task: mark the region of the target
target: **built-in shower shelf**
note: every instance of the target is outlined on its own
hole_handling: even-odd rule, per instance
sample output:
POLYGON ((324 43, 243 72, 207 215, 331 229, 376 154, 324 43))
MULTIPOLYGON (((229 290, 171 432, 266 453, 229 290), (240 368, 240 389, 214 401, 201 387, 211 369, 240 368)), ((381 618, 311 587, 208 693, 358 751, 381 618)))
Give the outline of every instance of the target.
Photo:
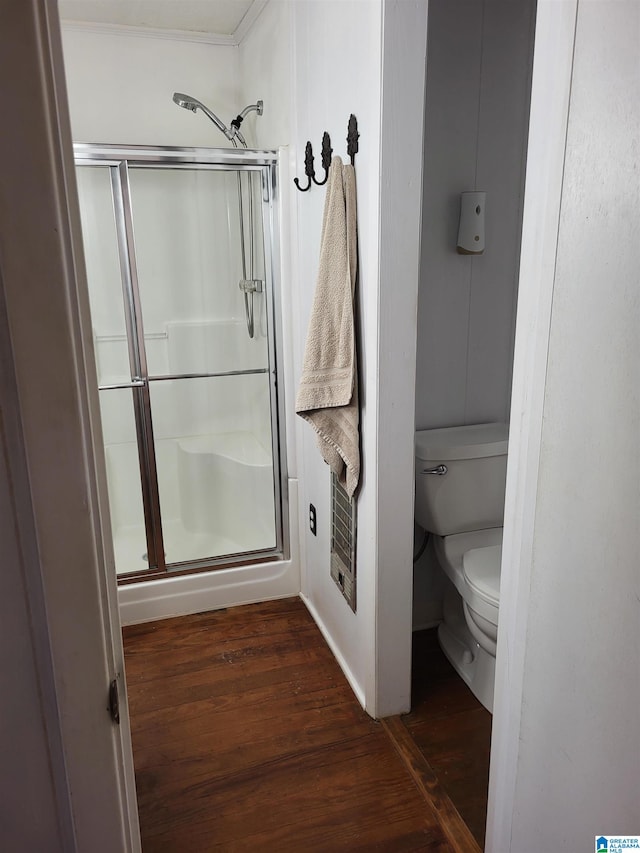
POLYGON ((270 467, 272 463, 271 455, 252 433, 240 431, 241 432, 204 435, 178 439, 179 446, 184 453, 199 455, 215 455, 243 465, 262 467, 270 467))
MULTIPOLYGON (((100 342, 127 342, 127 336, 122 333, 103 334, 97 333, 94 329, 93 336, 95 341, 100 342)), ((168 335, 167 331, 149 332, 144 332, 144 340, 154 340, 167 339, 168 335)))

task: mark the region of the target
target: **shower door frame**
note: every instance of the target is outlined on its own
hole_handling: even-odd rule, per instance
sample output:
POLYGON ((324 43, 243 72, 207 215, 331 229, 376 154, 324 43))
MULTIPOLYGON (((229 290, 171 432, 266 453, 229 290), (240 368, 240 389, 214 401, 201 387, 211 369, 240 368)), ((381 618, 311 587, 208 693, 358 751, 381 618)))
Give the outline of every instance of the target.
POLYGON ((277 152, 248 149, 187 148, 105 144, 74 143, 75 167, 94 166, 109 168, 123 296, 131 381, 109 385, 99 385, 99 390, 131 389, 133 399, 149 567, 139 572, 130 572, 116 576, 119 585, 171 577, 196 572, 254 564, 258 562, 289 559, 288 478, 286 467, 286 449, 284 395, 277 392, 283 386, 282 367, 277 355, 281 350, 281 296, 279 282, 279 238, 277 166, 277 152), (268 366, 264 368, 213 373, 148 376, 141 305, 137 271, 132 209, 129 181, 129 167, 135 168, 220 171, 258 173, 261 177, 262 238, 264 255, 268 366), (257 374, 269 374, 272 464, 274 496, 275 547, 234 553, 192 561, 165 564, 162 522, 151 411, 150 383, 156 381, 257 374))

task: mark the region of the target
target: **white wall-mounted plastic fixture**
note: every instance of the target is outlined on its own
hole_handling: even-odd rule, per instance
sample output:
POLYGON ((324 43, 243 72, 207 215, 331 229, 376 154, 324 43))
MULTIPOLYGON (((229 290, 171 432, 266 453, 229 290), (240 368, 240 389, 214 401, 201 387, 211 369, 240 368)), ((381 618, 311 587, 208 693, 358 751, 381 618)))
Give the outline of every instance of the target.
POLYGON ((461 254, 483 254, 485 247, 485 214, 486 192, 462 192, 461 197, 459 229, 457 243, 457 251, 461 254))

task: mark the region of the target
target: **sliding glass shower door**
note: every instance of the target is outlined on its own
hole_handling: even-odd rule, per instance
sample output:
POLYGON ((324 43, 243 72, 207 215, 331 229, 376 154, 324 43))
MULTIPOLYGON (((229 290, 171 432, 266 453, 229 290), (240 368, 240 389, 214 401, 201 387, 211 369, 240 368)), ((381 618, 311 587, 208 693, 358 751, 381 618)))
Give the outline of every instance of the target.
POLYGON ((117 573, 131 577, 231 563, 283 553, 282 482, 273 318, 273 203, 276 167, 273 158, 248 152, 189 152, 132 150, 121 160, 113 148, 78 147, 76 154, 92 318, 99 378, 110 505, 117 573))

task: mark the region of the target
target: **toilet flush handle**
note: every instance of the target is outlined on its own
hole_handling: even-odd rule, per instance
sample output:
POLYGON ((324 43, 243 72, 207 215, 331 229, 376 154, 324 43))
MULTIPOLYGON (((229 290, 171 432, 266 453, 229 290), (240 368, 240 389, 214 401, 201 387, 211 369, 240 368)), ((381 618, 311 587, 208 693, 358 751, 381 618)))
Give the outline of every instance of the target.
POLYGON ((421 474, 433 474, 441 476, 446 474, 448 470, 447 466, 443 464, 440 464, 432 468, 424 469, 421 474))

